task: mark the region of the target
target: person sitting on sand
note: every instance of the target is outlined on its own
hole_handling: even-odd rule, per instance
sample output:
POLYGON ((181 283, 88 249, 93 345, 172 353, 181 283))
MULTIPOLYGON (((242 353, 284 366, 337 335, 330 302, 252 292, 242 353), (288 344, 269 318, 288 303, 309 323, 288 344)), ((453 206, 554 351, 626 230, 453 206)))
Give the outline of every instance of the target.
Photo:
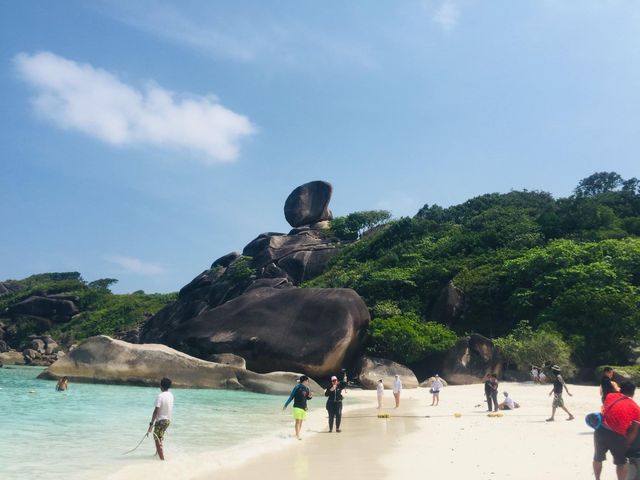
POLYGON ((596 480, 601 480, 602 463, 606 458, 606 452, 610 451, 613 457, 613 462, 616 467, 617 480, 625 480, 627 476, 627 449, 637 437, 640 429, 640 408, 632 398, 636 388, 632 382, 623 382, 620 386, 620 391, 608 394, 602 409, 602 426, 594 431, 594 446, 593 469, 596 480))
POLYGON ((153 430, 153 434, 156 448, 156 452, 160 460, 164 460, 163 445, 164 436, 170 424, 174 400, 173 394, 169 390, 172 384, 171 380, 165 377, 161 380, 160 385, 161 393, 157 396, 151 420, 149 424, 148 433, 153 430))
POLYGON ((376 389, 377 398, 378 404, 378 411, 382 410, 382 409, 384 390, 383 380, 379 379, 376 389))
POLYGON ((537 366, 533 365, 532 364, 531 375, 532 379, 535 384, 541 383, 540 382, 539 376, 540 370, 537 366))
MULTIPOLYGON (((326 408, 328 413, 329 423, 329 432, 333 431, 334 420, 335 420, 336 430, 337 434, 341 432, 340 428, 342 412, 343 390, 346 388, 347 384, 345 380, 339 382, 337 376, 331 376, 331 384, 325 391, 325 395, 327 398, 326 408)), ((343 379, 347 377, 344 375, 343 379)))
POLYGON ((552 390, 550 391, 549 396, 553 394, 552 411, 552 416, 545 421, 550 422, 554 420, 556 409, 559 407, 565 411, 568 415, 567 420, 572 420, 575 418, 565 406, 562 396, 564 388, 569 396, 573 396, 568 390, 568 388, 561 375, 561 370, 558 366, 554 365, 551 370, 555 377, 552 390))
POLYGON ((438 406, 439 402, 439 394, 444 385, 440 378, 438 374, 435 374, 434 379, 431 385, 430 393, 432 393, 432 402, 431 406, 438 406))
POLYGON ((507 391, 503 392, 504 397, 505 397, 503 402, 498 405, 499 410, 513 410, 520 407, 520 405, 516 402, 509 395, 507 391))
POLYGON ((283 409, 284 411, 293 399, 293 415, 295 422, 295 426, 294 426, 296 438, 301 441, 300 433, 303 422, 306 418, 306 414, 308 409, 307 401, 312 398, 312 393, 308 387, 309 379, 306 375, 301 375, 297 384, 293 389, 288 399, 284 405, 283 409))
POLYGON ((66 376, 62 376, 64 377, 60 378, 55 387, 56 391, 67 391, 68 389, 68 377, 66 376))
POLYGON ((395 408, 398 408, 400 404, 400 397, 402 389, 402 383, 399 375, 397 374, 396 373, 393 386, 393 390, 392 390, 395 402, 395 408))

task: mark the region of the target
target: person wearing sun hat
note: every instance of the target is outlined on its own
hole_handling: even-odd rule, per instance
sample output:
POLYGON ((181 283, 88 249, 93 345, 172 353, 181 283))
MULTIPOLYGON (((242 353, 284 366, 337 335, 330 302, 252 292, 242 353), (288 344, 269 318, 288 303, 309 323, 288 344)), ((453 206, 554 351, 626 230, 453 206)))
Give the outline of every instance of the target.
POLYGON ((569 391, 565 382, 561 375, 561 370, 559 366, 553 365, 550 370, 555 377, 553 383, 553 387, 549 395, 550 397, 553 393, 552 412, 552 416, 545 421, 550 422, 554 421, 555 412, 558 407, 564 410, 569 415, 567 420, 572 420, 575 418, 565 406, 562 396, 564 388, 569 396, 573 396, 569 391))
POLYGON ((329 432, 333 431, 334 420, 335 420, 336 432, 341 433, 340 425, 341 427, 343 392, 347 385, 344 380, 340 381, 336 376, 331 376, 331 384, 325 391, 325 395, 327 398, 326 408, 328 413, 329 423, 329 432))

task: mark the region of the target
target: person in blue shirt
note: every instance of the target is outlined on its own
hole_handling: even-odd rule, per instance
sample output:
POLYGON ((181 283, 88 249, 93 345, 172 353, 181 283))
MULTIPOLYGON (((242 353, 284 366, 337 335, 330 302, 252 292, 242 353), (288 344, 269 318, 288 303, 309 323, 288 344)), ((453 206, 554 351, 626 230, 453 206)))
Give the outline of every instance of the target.
POLYGON ((304 375, 299 378, 298 384, 293 389, 288 399, 285 403, 283 410, 293 401, 293 415, 295 422, 295 434, 297 439, 301 440, 300 433, 303 421, 306 419, 307 405, 307 401, 312 398, 312 394, 308 386, 309 382, 309 378, 304 375))

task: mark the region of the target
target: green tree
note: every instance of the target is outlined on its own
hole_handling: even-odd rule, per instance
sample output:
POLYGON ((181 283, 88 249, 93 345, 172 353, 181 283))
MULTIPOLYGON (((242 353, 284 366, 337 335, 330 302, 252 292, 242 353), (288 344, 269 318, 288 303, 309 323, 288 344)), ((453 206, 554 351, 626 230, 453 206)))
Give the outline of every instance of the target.
POLYGON ((613 191, 623 186, 624 181, 618 173, 614 172, 597 172, 581 180, 574 191, 575 195, 579 197, 594 196, 607 192, 613 191))
POLYGON ((332 221, 331 228, 335 236, 341 240, 350 241, 356 240, 368 231, 389 221, 391 217, 391 212, 384 210, 372 210, 368 211, 363 211, 355 212, 343 217, 337 217, 332 221))
POLYGON ((434 322, 422 323, 414 316, 408 315, 373 319, 370 325, 370 341, 368 349, 370 353, 404 363, 412 363, 423 359, 429 355, 441 353, 453 347, 457 338, 454 332, 443 325, 434 322))
POLYGON ((507 364, 515 366, 520 372, 528 372, 532 365, 541 366, 554 364, 560 366, 568 377, 572 376, 575 372, 575 366, 571 360, 571 350, 560 334, 551 330, 540 329, 535 331, 526 320, 522 320, 518 325, 509 335, 494 340, 494 344, 498 347, 507 364))

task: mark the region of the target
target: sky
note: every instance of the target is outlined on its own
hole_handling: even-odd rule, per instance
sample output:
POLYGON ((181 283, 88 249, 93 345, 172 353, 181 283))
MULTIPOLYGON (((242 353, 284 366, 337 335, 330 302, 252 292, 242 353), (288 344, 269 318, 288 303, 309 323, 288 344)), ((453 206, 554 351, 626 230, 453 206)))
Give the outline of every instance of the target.
POLYGON ((454 205, 481 194, 523 189, 548 191, 557 197, 569 196, 579 180, 597 171, 616 171, 625 178, 640 177, 640 2, 616 0, 531 1, 495 0, 338 1, 304 2, 263 0, 245 1, 24 1, 0 0, 0 280, 56 271, 79 271, 87 282, 106 277, 119 279, 114 292, 168 292, 177 291, 224 253, 240 250, 261 232, 290 230, 283 213, 284 200, 295 187, 312 180, 326 180, 334 186, 331 208, 336 216, 360 210, 387 209, 396 217, 413 215, 425 204, 454 205))

